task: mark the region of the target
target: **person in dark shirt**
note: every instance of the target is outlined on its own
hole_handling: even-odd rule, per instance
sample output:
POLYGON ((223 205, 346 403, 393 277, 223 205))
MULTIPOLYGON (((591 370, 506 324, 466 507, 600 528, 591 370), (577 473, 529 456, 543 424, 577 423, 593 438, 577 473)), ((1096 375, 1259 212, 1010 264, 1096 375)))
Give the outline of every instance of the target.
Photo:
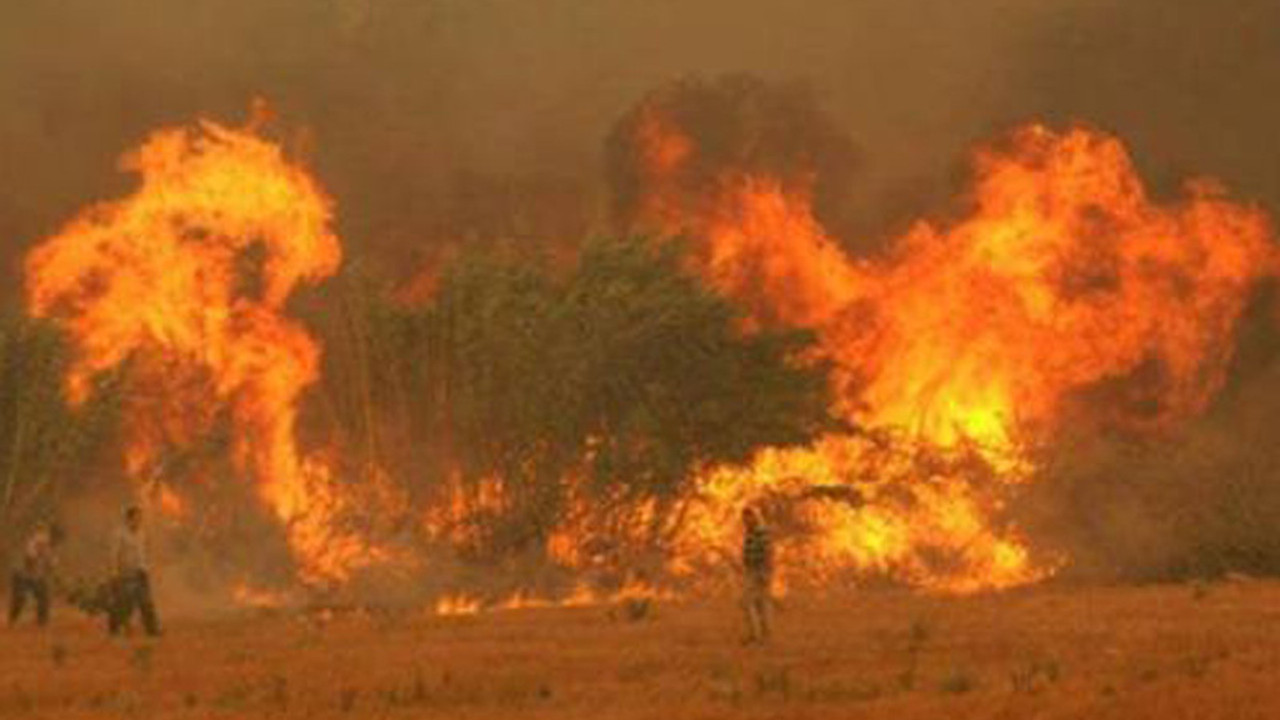
POLYGON ((772 545, 768 530, 755 509, 748 507, 742 511, 743 534, 742 561, 744 577, 743 604, 747 628, 746 643, 766 642, 770 635, 770 611, 773 564, 772 545))

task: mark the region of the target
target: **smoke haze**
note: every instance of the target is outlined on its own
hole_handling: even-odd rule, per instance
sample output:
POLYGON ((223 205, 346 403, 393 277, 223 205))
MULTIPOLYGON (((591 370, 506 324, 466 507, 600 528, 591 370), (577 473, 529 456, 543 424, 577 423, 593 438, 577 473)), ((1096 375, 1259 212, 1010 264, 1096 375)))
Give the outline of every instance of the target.
POLYGON ((860 170, 835 229, 855 248, 922 210, 939 210, 969 142, 1027 117, 1081 118, 1116 132, 1130 142, 1141 165, 1159 183, 1197 172, 1218 175, 1240 195, 1280 206, 1280 165, 1267 152, 1280 110, 1271 82, 1280 72, 1280 8, 1265 0, 1184 3, 1081 0, 1041 2, 808 2, 801 10, 781 0, 543 2, 436 0, 121 0, 70 0, 54 3, 7 3, 0 26, 0 244, 10 286, 16 288, 18 255, 89 200, 117 196, 130 181, 115 171, 116 157, 155 127, 204 115, 225 120, 240 118, 255 94, 271 100, 288 128, 304 128, 291 145, 311 154, 318 175, 337 200, 347 250, 398 264, 439 240, 504 234, 535 239, 596 228, 603 214, 602 145, 612 125, 646 92, 676 77, 741 72, 808 85, 832 120, 862 151, 860 170))

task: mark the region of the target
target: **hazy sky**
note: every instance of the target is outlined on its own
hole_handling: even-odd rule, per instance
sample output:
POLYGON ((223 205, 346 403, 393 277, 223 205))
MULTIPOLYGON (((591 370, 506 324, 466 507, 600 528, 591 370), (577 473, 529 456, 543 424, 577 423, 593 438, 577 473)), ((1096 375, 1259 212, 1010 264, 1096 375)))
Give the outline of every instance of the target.
POLYGON ((1280 82, 1280 4, 1270 0, 817 0, 63 0, 8 0, 0 11, 0 254, 12 281, 19 254, 87 202, 119 195, 129 184, 116 170, 116 158, 158 125, 184 122, 198 115, 238 122, 254 94, 272 101, 287 128, 307 128, 312 136, 314 169, 337 200, 345 243, 353 254, 387 254, 429 242, 445 228, 492 221, 485 210, 459 209, 459 177, 484 178, 544 205, 554 197, 581 215, 599 203, 602 142, 616 119, 646 91, 678 75, 750 72, 771 80, 807 82, 862 151, 863 169, 850 202, 858 233, 871 236, 915 213, 938 207, 951 191, 969 144, 1029 117, 1087 120, 1125 136, 1150 177, 1162 184, 1186 174, 1218 174, 1240 194, 1280 208, 1280 82))

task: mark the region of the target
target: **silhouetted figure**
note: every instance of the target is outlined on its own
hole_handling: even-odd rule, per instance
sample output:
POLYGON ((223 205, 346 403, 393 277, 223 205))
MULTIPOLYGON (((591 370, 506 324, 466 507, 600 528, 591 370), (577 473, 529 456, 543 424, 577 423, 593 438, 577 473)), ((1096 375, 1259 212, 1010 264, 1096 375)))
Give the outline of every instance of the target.
POLYGON ((37 525, 24 546, 22 554, 11 578, 11 595, 8 621, 11 626, 19 620, 29 597, 34 600, 37 624, 43 627, 47 625, 50 613, 51 587, 55 563, 54 549, 55 537, 50 525, 42 522, 37 525))
POLYGON ((742 511, 743 532, 742 563, 744 576, 743 603, 747 628, 746 643, 765 642, 770 636, 770 613, 773 564, 772 545, 768 531, 758 513, 749 506, 742 511))
POLYGON ((112 549, 114 598, 112 610, 108 614, 108 630, 113 636, 129 624, 135 609, 141 615, 144 627, 148 635, 157 636, 160 632, 151 592, 146 536, 142 524, 142 514, 140 508, 132 506, 125 510, 123 526, 117 531, 112 549))

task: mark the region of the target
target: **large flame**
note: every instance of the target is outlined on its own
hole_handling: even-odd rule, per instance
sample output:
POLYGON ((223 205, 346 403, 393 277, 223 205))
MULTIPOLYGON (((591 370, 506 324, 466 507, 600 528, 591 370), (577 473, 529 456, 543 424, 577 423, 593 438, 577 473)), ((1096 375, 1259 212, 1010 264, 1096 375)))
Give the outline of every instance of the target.
POLYGON ((346 502, 325 461, 301 454, 294 436, 300 393, 318 378, 319 347, 304 328, 284 315, 286 302, 299 283, 315 282, 334 274, 342 258, 339 244, 331 230, 332 204, 308 174, 250 128, 234 129, 203 121, 195 127, 162 130, 122 161, 124 169, 141 174, 141 186, 127 198, 90 207, 32 252, 26 263, 29 306, 34 315, 52 317, 68 331, 77 354, 66 384, 72 402, 84 401, 102 372, 128 364, 129 387, 126 460, 129 472, 139 479, 163 478, 165 454, 205 439, 220 422, 228 424, 234 467, 256 480, 255 493, 283 526, 305 578, 314 582, 340 579, 375 552, 355 535, 337 529, 346 502))
POLYGON ((919 585, 961 591, 1027 583, 1053 570, 1053 558, 1034 559, 1014 530, 994 523, 1007 490, 1030 477, 1028 444, 1049 437, 1068 417, 1141 430, 1168 428, 1202 410, 1220 387, 1233 347, 1233 330, 1255 286, 1277 273, 1277 256, 1263 212, 1228 201, 1213 182, 1194 182, 1176 205, 1150 199, 1120 141, 1084 127, 1058 133, 1034 124, 1013 134, 1007 143, 977 152, 975 180, 967 214, 948 224, 920 222, 879 258, 850 258, 814 215, 808 183, 735 167, 720 167, 702 187, 690 189, 689 177, 707 177, 695 138, 656 106, 642 106, 631 123, 635 172, 642 189, 630 219, 635 227, 693 242, 695 272, 751 309, 755 322, 806 326, 819 331, 823 353, 836 364, 837 409, 866 433, 826 438, 807 450, 764 452, 748 471, 719 470, 702 479, 700 511, 691 519, 680 563, 732 542, 733 512, 745 503, 785 499, 803 529, 786 548, 793 573, 825 579, 837 570, 879 570, 919 585))

